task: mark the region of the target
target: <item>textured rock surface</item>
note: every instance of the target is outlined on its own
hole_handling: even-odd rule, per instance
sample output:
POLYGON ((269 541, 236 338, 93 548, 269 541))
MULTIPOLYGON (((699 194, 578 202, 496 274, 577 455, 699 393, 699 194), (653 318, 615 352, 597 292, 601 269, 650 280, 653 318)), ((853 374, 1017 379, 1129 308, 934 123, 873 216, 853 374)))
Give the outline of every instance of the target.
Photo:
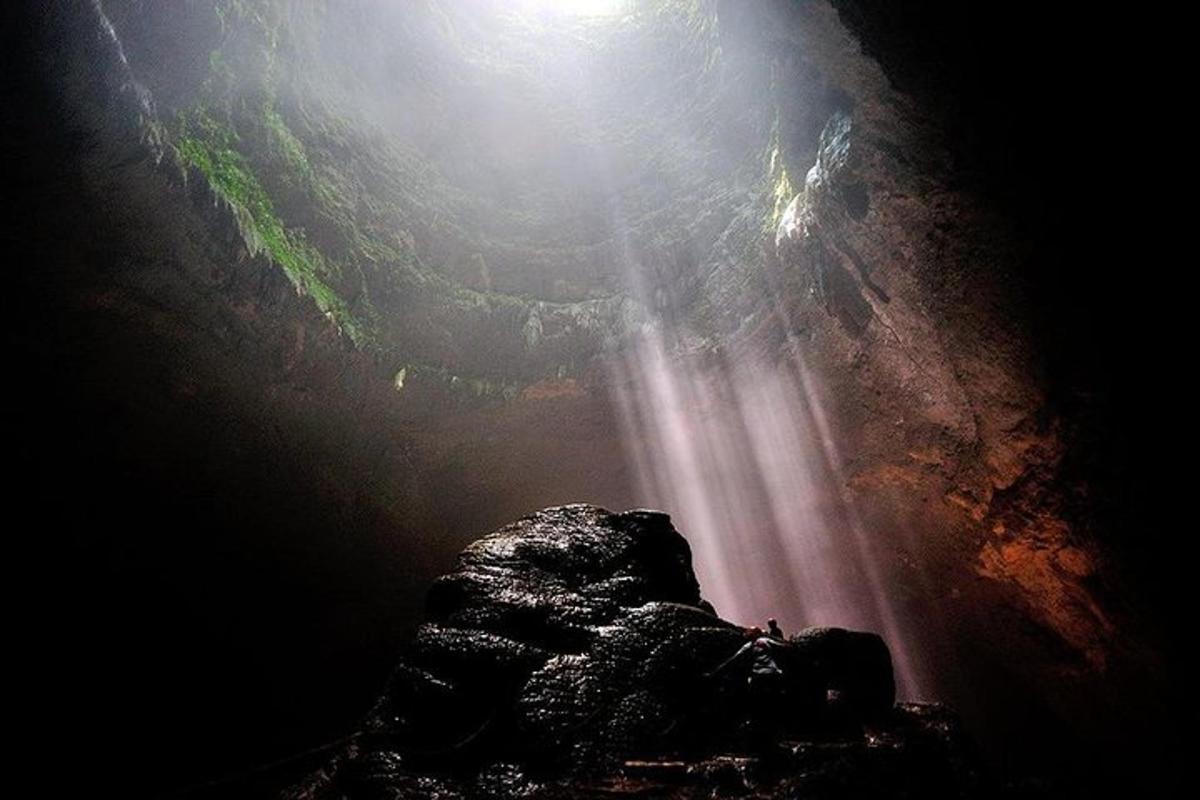
POLYGON ((784 677, 769 693, 756 692, 752 665, 731 659, 753 636, 716 616, 700 595, 687 544, 662 513, 634 510, 617 515, 593 506, 575 505, 539 511, 475 542, 462 553, 455 570, 436 581, 428 596, 428 619, 405 650, 388 690, 351 746, 287 794, 293 798, 460 796, 580 796, 601 795, 731 796, 752 791, 759 796, 896 796, 919 791, 924 796, 960 796, 974 789, 976 780, 954 720, 937 706, 893 706, 894 691, 887 649, 875 635, 834 629, 811 629, 770 645, 784 677))

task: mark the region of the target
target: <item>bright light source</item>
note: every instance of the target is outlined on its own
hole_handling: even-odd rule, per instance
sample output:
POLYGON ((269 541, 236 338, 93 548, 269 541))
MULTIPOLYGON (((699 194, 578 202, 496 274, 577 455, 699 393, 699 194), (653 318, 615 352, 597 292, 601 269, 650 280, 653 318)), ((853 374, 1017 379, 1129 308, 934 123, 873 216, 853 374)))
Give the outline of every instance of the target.
POLYGON ((519 4, 526 13, 554 13, 575 16, 610 16, 621 12, 628 4, 628 0, 520 0, 519 4))
POLYGON ((580 15, 596 16, 613 14, 619 11, 624 4, 623 0, 550 0, 556 5, 561 7, 564 12, 580 15))

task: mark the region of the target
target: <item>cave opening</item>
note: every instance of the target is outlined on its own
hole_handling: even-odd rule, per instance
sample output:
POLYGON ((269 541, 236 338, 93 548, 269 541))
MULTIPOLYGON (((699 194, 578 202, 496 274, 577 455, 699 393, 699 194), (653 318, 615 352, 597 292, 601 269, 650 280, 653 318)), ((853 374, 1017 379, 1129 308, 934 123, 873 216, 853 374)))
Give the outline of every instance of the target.
MULTIPOLYGON (((16 278, 26 304, 13 335, 18 366, 38 388, 17 447, 31 468, 23 486, 68 552, 48 615, 55 684, 74 687, 76 652, 95 653, 90 689, 67 694, 91 749, 81 786, 122 752, 147 752, 133 794, 190 791, 357 732, 410 645, 475 539, 538 509, 577 503, 663 510, 686 540, 701 593, 723 619, 748 628, 776 617, 787 633, 828 625, 878 633, 887 646, 899 700, 947 702, 1014 792, 1139 778, 1106 756, 1130 750, 1152 763, 1145 735, 1171 714, 1173 656, 1161 569, 1137 540, 1128 399, 1094 351, 1137 347, 1106 327, 1118 290, 1079 287, 1098 254, 1071 250, 1075 201, 1020 194, 1050 171, 1086 188, 1085 167, 1019 135, 1021 122, 1059 112, 1063 21, 1029 26, 987 3, 972 13, 938 2, 899 12, 850 1, 627 0, 292 3, 283 0, 83 1, 48 4, 13 28, 30 58, 5 84, 26 113, 10 129, 13 174, 30 186, 8 240, 46 270, 16 278), (1024 64, 994 58, 1026 42, 1024 64)), ((593 639, 536 621, 528 644, 580 660, 593 639)), ((572 506, 554 525, 657 529, 637 512, 606 518, 572 506)), ((672 583, 671 602, 700 603, 672 583)))

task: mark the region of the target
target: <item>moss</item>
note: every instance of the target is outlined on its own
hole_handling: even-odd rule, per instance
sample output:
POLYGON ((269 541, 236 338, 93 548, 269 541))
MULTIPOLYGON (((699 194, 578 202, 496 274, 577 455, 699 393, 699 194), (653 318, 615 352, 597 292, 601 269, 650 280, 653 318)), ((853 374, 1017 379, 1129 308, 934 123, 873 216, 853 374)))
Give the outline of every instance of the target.
POLYGON ((255 121, 265 132, 266 144, 269 156, 280 168, 276 171, 288 181, 307 193, 312 200, 328 211, 344 212, 343 216, 349 221, 351 205, 338 185, 325 174, 319 172, 308 156, 305 146, 288 124, 271 99, 265 99, 262 104, 255 121))
MULTIPOLYGON (((610 275, 615 258, 602 188, 576 195, 577 186, 544 181, 521 186, 519 202, 497 203, 488 181, 477 187, 471 176, 492 174, 492 164, 472 161, 478 148, 448 148, 460 161, 438 161, 355 103, 363 77, 342 63, 323 60, 325 33, 355 31, 354 18, 325 4, 292 5, 281 0, 209 0, 218 18, 220 34, 212 39, 207 78, 181 103, 184 113, 170 131, 185 163, 205 174, 213 188, 232 208, 252 249, 266 254, 357 342, 366 341, 391 363, 444 361, 461 379, 445 381, 483 397, 513 392, 485 376, 511 377, 514 367, 491 354, 514 352, 531 361, 521 374, 536 378, 601 338, 621 319, 611 299, 621 292, 621 278, 610 275), (545 306, 546 334, 531 340, 523 334, 531 313, 543 298, 586 302, 576 313, 556 305, 545 306), (446 342, 481 342, 479 347, 447 349, 446 342)), ((724 142, 745 136, 749 126, 728 127, 727 134, 695 134, 720 125, 727 104, 744 102, 724 53, 716 0, 653 0, 630 11, 630 23, 537 31, 502 24, 482 47, 472 19, 454 3, 433 2, 398 27, 397 71, 410 61, 429 73, 416 84, 463 70, 517 93, 583 152, 596 148, 621 154, 646 151, 655 154, 636 190, 622 187, 622 215, 630 250, 672 282, 692 263, 690 253, 722 237, 723 219, 748 201, 742 187, 753 188, 757 227, 770 210, 760 148, 733 148, 724 142), (581 114, 570 96, 526 91, 546 85, 546 55, 594 60, 598 75, 649 74, 635 92, 625 80, 602 81, 595 114, 581 114), (640 104, 664 105, 664 115, 629 113, 640 104), (716 178, 732 170, 742 175, 735 191, 716 178), (703 198, 703 202, 673 202, 678 198, 703 198)), ((726 236, 728 249, 741 244, 737 236, 726 236)), ((414 367, 401 380, 412 380, 422 371, 414 367)))
POLYGON ((272 150, 281 156, 289 170, 310 182, 316 182, 315 174, 301 143, 291 131, 275 107, 270 102, 263 105, 261 118, 268 133, 272 150))
POLYGON ((203 173, 216 194, 229 204, 237 217, 243 234, 252 251, 264 253, 284 270, 293 284, 313 298, 319 308, 359 345, 367 340, 365 328, 350 312, 345 302, 329 284, 329 279, 337 275, 337 268, 326 260, 319 250, 310 244, 301 230, 287 228, 279 217, 271 200, 239 149, 240 139, 231 126, 216 119, 202 108, 179 116, 179 130, 174 143, 183 162, 203 173))

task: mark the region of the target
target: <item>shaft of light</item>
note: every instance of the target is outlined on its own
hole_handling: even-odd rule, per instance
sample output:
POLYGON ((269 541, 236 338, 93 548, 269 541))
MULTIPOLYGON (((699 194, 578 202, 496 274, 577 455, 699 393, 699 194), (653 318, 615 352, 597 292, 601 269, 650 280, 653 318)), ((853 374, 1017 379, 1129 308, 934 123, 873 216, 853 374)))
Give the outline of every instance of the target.
POLYGON ((901 697, 918 697, 923 693, 900 619, 888 595, 877 550, 858 514, 846 485, 826 413, 802 359, 773 363, 748 358, 732 364, 679 356, 659 327, 647 330, 612 363, 613 394, 641 502, 667 510, 693 545, 696 569, 706 595, 722 615, 750 626, 775 616, 786 629, 830 625, 878 631, 891 647, 901 697))

